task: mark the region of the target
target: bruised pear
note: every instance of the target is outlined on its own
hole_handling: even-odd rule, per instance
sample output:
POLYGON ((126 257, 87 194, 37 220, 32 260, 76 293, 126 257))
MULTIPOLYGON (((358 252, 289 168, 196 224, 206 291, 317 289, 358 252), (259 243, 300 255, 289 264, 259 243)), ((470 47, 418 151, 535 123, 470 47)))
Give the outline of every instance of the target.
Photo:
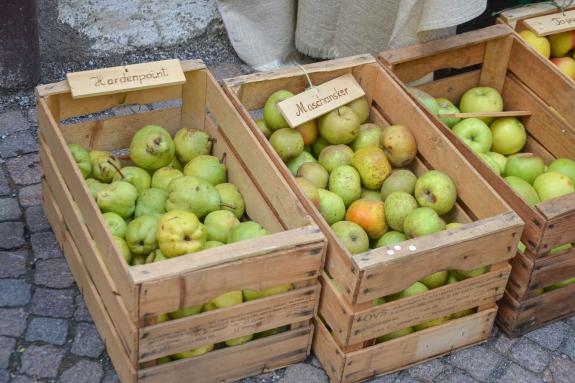
POLYGON ((82 174, 85 179, 89 177, 91 173, 92 165, 90 155, 88 151, 82 146, 78 144, 68 144, 68 148, 70 152, 82 174))
POLYGON ((215 185, 226 182, 227 178, 227 168, 217 157, 209 155, 199 155, 186 164, 184 168, 184 175, 189 176, 194 176, 204 180, 215 186, 215 185))
POLYGON ((365 187, 372 189, 380 189, 384 181, 392 171, 391 166, 383 150, 376 146, 368 146, 361 148, 354 153, 352 160, 352 164, 358 171, 365 187))
POLYGON ((160 249, 165 256, 169 258, 180 256, 185 254, 192 253, 202 250, 207 238, 207 231, 204 225, 200 223, 198 217, 194 214, 190 212, 182 210, 172 210, 162 216, 159 221, 156 234, 158 244, 160 249))
POLYGON ((154 172, 151 181, 151 187, 160 189, 167 190, 169 183, 174 179, 183 176, 182 171, 171 167, 162 167, 154 172))
POLYGON ((216 210, 207 215, 204 220, 204 224, 208 233, 207 241, 216 241, 226 243, 231 230, 240 223, 238 219, 232 212, 225 210, 216 210))
POLYGON ((297 184, 309 200, 317 207, 319 207, 319 202, 320 204, 318 189, 308 180, 304 178, 300 177, 295 178, 297 184))
POLYGON ((243 216, 245 209, 245 203, 243 198, 240 192, 237 187, 233 184, 229 183, 222 183, 215 186, 216 189, 220 195, 221 207, 222 210, 228 210, 234 213, 235 216, 239 219, 243 216))
POLYGON ((98 192, 104 189, 107 185, 107 184, 99 182, 98 180, 91 178, 89 178, 85 180, 91 195, 95 198, 98 192))
POLYGON ((213 139, 210 138, 209 134, 201 130, 184 128, 176 133, 174 137, 175 151, 176 157, 181 163, 185 164, 194 158, 200 155, 205 155, 210 153, 213 139))
POLYGON ((246 221, 248 222, 243 222, 237 225, 230 231, 227 243, 233 243, 245 240, 257 238, 265 236, 271 233, 265 229, 258 223, 254 221, 246 221))
POLYGON ((101 182, 106 183, 110 183, 117 172, 117 169, 121 168, 120 162, 112 153, 105 151, 91 151, 90 154, 92 173, 93 178, 101 182))
POLYGON ((358 136, 351 145, 351 148, 355 151, 361 148, 368 146, 380 146, 380 137, 382 132, 382 128, 375 124, 369 123, 361 124, 358 136))
POLYGON ((324 148, 320 154, 318 160, 321 165, 330 173, 338 166, 345 165, 351 165, 352 160, 354 153, 350 147, 346 145, 331 145, 324 148))
POLYGON ((286 164, 291 173, 295 176, 300 167, 301 166, 306 163, 310 163, 317 162, 315 158, 309 153, 305 151, 302 152, 302 153, 295 158, 287 162, 286 164))
POLYGON ((391 164, 395 167, 405 167, 414 159, 417 153, 417 146, 415 138, 409 129, 400 125, 393 125, 383 129, 381 136, 381 144, 391 164))
POLYGON ((286 162, 299 156, 304 151, 304 143, 303 138, 297 130, 289 128, 284 128, 275 131, 270 137, 269 141, 272 146, 281 159, 286 162))
POLYGON ((175 179, 168 185, 168 198, 166 202, 166 211, 177 210, 185 210, 194 213, 197 217, 202 218, 210 212, 220 209, 221 200, 220 195, 213 185, 207 181, 193 176, 185 176, 175 179))
POLYGON ((125 238, 127 228, 127 224, 123 218, 117 214, 112 212, 103 213, 103 217, 106 224, 112 235, 121 238, 125 238))
POLYGON ((117 181, 108 185, 96 195, 96 202, 103 213, 112 212, 117 214, 125 219, 132 215, 135 209, 135 204, 138 196, 137 189, 130 183, 122 181, 117 181))
POLYGON ((149 173, 145 170, 141 168, 132 166, 128 166, 121 169, 118 169, 116 173, 113 178, 113 181, 124 181, 130 183, 135 186, 139 194, 145 190, 150 188, 151 182, 151 177, 149 173))
POLYGON ((175 145, 168 131, 157 125, 147 125, 136 132, 133 137, 130 146, 130 157, 136 165, 144 169, 152 171, 171 164, 175 155, 175 145))
POLYGON ((147 255, 157 248, 158 246, 156 238, 156 234, 159 220, 159 216, 144 215, 134 219, 128 224, 126 234, 126 241, 132 253, 136 255, 147 255))
POLYGON ((139 217, 143 215, 160 215, 165 213, 165 204, 167 200, 168 195, 166 190, 155 188, 151 188, 143 191, 139 196, 136 202, 136 207, 134 213, 135 217, 139 217))
POLYGON ((299 167, 295 176, 304 178, 311 182, 316 188, 321 188, 323 189, 327 188, 329 178, 329 174, 325 168, 320 164, 316 162, 308 162, 303 164, 299 167))

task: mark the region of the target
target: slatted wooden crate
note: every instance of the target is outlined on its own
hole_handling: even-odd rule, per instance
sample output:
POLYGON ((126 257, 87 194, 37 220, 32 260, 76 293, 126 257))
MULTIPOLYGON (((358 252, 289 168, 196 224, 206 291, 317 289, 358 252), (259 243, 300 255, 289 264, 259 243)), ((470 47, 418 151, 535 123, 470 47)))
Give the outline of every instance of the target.
MULTIPOLYGON (((393 72, 399 82, 409 82, 417 79, 429 72, 451 68, 473 70, 440 79, 418 87, 436 97, 445 97, 456 103, 467 89, 477 86, 491 86, 501 91, 506 110, 530 110, 533 115, 522 119, 529 136, 524 151, 536 153, 547 163, 558 157, 575 158, 575 98, 569 90, 571 80, 549 68, 545 59, 531 49, 505 25, 497 25, 485 29, 455 36, 447 39, 382 53, 379 57, 382 63, 393 72), (568 110, 570 114, 569 120, 563 112, 568 110)), ((545 285, 550 285, 575 276, 573 268, 575 252, 549 255, 550 251, 557 246, 575 241, 575 193, 529 207, 508 185, 504 179, 496 174, 445 125, 438 119, 428 114, 437 126, 521 217, 526 224, 521 241, 528 247, 524 255, 517 255, 507 291, 500 305, 498 322, 507 334, 516 336, 571 314, 575 311, 575 284, 537 296, 536 291, 545 285)))
POLYGON ((298 188, 292 175, 255 124, 249 112, 261 108, 271 93, 283 88, 295 93, 303 91, 307 84, 303 71, 296 67, 224 80, 225 90, 244 118, 246 130, 251 130, 276 166, 322 229, 329 241, 319 314, 325 322, 318 319, 314 347, 315 352, 333 382, 354 382, 403 368, 460 348, 484 341, 489 337, 497 310, 495 302, 502 296, 510 269, 507 260, 513 256, 523 225, 518 217, 445 138, 369 54, 303 66, 316 85, 347 73, 352 73, 364 90, 371 105, 371 121, 384 126, 394 123, 409 127, 417 140, 419 155, 410 167, 418 175, 428 169, 439 169, 450 175, 457 185, 459 199, 448 220, 466 223, 463 227, 403 242, 397 246, 380 248, 361 254, 352 255, 343 247, 319 212, 298 188), (491 270, 486 274, 411 297, 373 307, 371 300, 400 291, 433 272, 450 269, 469 269, 491 264, 491 270), (478 308, 475 314, 374 346, 374 338, 399 329, 451 314, 468 308, 478 308), (340 293, 330 281, 332 277, 342 289, 340 293))
POLYGON ((304 360, 310 351, 313 329, 312 318, 317 309, 320 287, 318 280, 326 245, 325 238, 300 205, 286 183, 264 159, 265 155, 249 131, 241 129, 241 118, 201 61, 183 61, 186 84, 74 99, 67 81, 37 87, 37 101, 40 129, 41 162, 44 173, 43 184, 44 208, 111 358, 122 382, 179 382, 193 378, 194 382, 230 381, 304 360), (267 236, 175 258, 158 263, 129 267, 115 247, 98 208, 66 147, 67 143, 79 143, 91 149, 112 150, 128 147, 133 133, 146 124, 160 124, 174 134, 181 127, 203 129, 215 138, 214 155, 225 153, 230 182, 236 184, 246 201, 246 213, 273 233, 267 236), (291 282, 296 288, 285 293, 163 323, 155 323, 158 315, 203 303, 223 293, 234 290, 267 288, 291 282), (156 359, 176 353, 281 326, 289 326, 288 331, 233 347, 221 348, 198 357, 155 365, 156 359), (181 100, 181 105, 121 117, 68 124, 60 123, 70 118, 106 110, 115 106, 159 103, 167 100, 181 100))

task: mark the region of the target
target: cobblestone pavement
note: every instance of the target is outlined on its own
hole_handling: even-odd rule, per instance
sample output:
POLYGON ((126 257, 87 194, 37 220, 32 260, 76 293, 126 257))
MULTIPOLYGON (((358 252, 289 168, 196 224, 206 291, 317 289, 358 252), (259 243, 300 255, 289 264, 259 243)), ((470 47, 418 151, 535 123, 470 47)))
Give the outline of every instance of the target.
MULTIPOLYGON (((98 334, 42 210, 40 181, 41 177, 38 154, 36 113, 33 108, 25 111, 13 110, 0 114, 0 379, 0 383, 15 382, 111 383, 119 381, 98 334)), ((412 368, 406 371, 370 380, 374 383, 445 382, 483 382, 528 383, 543 382, 564 383, 575 382, 575 316, 532 332, 519 339, 511 340, 495 330, 490 342, 412 368)), ((307 361, 275 372, 244 380, 244 382, 280 382, 284 383, 327 382, 327 378, 316 358, 310 357, 307 361)), ((227 75, 234 67, 224 66, 215 69, 216 74, 227 75)))

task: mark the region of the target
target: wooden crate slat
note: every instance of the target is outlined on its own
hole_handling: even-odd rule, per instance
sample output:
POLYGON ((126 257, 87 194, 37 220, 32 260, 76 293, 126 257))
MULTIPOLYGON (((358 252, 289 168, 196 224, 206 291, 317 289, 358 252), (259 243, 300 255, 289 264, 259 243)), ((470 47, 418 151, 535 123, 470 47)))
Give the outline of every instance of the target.
POLYGON ((572 249, 558 254, 537 258, 534 263, 533 274, 530 289, 539 289, 575 277, 575 249, 572 249))
POLYGON ((513 36, 506 36, 508 37, 488 41, 485 46, 485 54, 482 63, 480 78, 479 82, 480 86, 488 86, 496 89, 500 92, 502 91, 505 81, 508 63, 511 55, 510 49, 513 42, 513 36))
POLYGON ((428 93, 434 97, 439 98, 439 97, 446 98, 453 102, 457 106, 461 97, 468 89, 478 86, 481 72, 480 70, 472 71, 441 79, 419 86, 418 88, 428 93))

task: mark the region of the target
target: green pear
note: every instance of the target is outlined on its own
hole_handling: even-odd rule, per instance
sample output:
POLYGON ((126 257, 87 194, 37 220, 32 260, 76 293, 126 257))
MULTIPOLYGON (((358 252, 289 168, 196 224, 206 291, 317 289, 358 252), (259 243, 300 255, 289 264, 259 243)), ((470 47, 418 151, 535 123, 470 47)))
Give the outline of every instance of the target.
POLYGON ((250 334, 248 335, 247 335, 235 338, 225 341, 226 346, 231 347, 240 345, 248 342, 253 339, 254 335, 255 334, 250 334))
POLYGON ((439 106, 437 101, 432 96, 425 92, 419 89, 411 87, 407 87, 408 92, 422 104, 431 114, 437 115, 439 111, 439 106))
POLYGON ((242 217, 245 211, 245 203, 241 193, 235 185, 230 183, 222 183, 215 186, 220 196, 221 202, 221 210, 228 210, 234 213, 235 216, 239 219, 242 217))
POLYGON ((260 120, 256 120, 256 125, 261 131, 264 135, 268 140, 272 133, 272 130, 268 128, 267 124, 266 124, 264 119, 258 119, 260 120))
POLYGON ((202 304, 192 306, 188 308, 176 311, 169 313, 170 318, 173 319, 178 319, 198 314, 202 311, 202 304))
POLYGON ((346 145, 329 145, 324 148, 320 154, 318 160, 321 165, 330 173, 338 166, 347 165, 351 165, 354 153, 350 147, 346 145))
POLYGON ((103 217, 106 224, 112 235, 121 238, 125 238, 127 228, 127 224, 121 216, 113 212, 103 213, 103 217))
POLYGON ((226 245, 225 244, 225 243, 217 241, 206 241, 204 246, 204 250, 205 250, 218 247, 226 245))
POLYGON ((210 301, 206 303, 202 306, 202 312, 206 312, 216 310, 217 308, 213 302, 211 301, 210 301))
POLYGON ((187 351, 174 354, 172 357, 177 360, 191 358, 203 355, 213 350, 214 349, 214 345, 206 345, 201 347, 187 351))
POLYGON ((359 225, 353 222, 347 221, 339 221, 330 226, 334 233, 340 240, 346 249, 352 254, 363 253, 369 249, 369 237, 363 228, 359 225))
POLYGON ((209 182, 194 176, 185 176, 172 180, 168 187, 168 198, 165 205, 166 211, 179 210, 183 210, 192 212, 200 219, 212 211, 219 210, 221 201, 220 194, 216 188, 209 182))
POLYGON ((446 283, 448 276, 448 271, 440 271, 431 274, 422 279, 420 282, 430 289, 433 289, 442 286, 446 283))
POLYGON ((313 157, 311 145, 304 145, 304 151, 310 154, 312 154, 313 157))
POLYGON ((452 320, 464 317, 471 314, 475 313, 475 309, 474 308, 470 308, 470 309, 461 310, 461 311, 451 314, 448 318, 450 320, 452 320))
POLYGON ((429 290, 426 285, 420 282, 416 282, 410 286, 406 289, 394 294, 387 296, 386 299, 389 302, 401 299, 407 297, 423 293, 429 290))
POLYGON ((553 291, 554 290, 570 285, 575 283, 575 276, 574 278, 570 278, 565 280, 546 287, 544 289, 545 292, 553 291))
POLYGON ((181 172, 183 171, 183 167, 181 163, 178 159, 177 157, 174 157, 173 161, 167 166, 180 171, 181 172))
POLYGON ((329 145, 329 144, 324 138, 320 137, 311 145, 312 153, 315 158, 319 158, 321 152, 325 147, 329 145))
POLYGON ((523 179, 519 177, 513 176, 505 177, 505 180, 510 187, 530 206, 533 206, 540 202, 539 196, 533 186, 523 179))
POLYGON ((217 241, 226 243, 232 229, 240 223, 238 219, 231 211, 225 210, 216 210, 205 216, 204 223, 208 233, 207 241, 217 241))
POLYGON ((299 187, 305 195, 315 206, 319 207, 320 202, 318 189, 309 181, 307 179, 300 177, 296 177, 295 180, 299 187))
POLYGON ((275 335, 288 330, 290 328, 287 326, 283 326, 281 327, 275 328, 267 330, 254 334, 254 339, 258 339, 266 337, 275 335))
POLYGON ((433 320, 427 321, 423 323, 417 325, 412 327, 417 331, 421 331, 431 327, 437 326, 442 324, 448 321, 448 317, 444 317, 440 318, 437 318, 433 320))
POLYGON ((151 187, 159 189, 167 190, 169 183, 174 179, 183 176, 182 171, 171 167, 162 167, 154 172, 151 181, 151 187))
POLYGON ((320 164, 316 162, 307 162, 302 164, 297 171, 296 176, 304 178, 311 182, 315 187, 323 189, 327 188, 329 178, 329 174, 325 168, 320 164))
POLYGON ((329 179, 329 190, 334 193, 340 196, 345 204, 346 208, 353 202, 361 197, 361 180, 359 172, 354 167, 347 165, 342 165, 335 168, 331 173, 329 179))
POLYGON ((394 245, 403 241, 407 240, 407 238, 404 233, 396 231, 389 231, 386 233, 381 237, 380 237, 376 243, 375 248, 394 245))
POLYGON ((459 282, 459 280, 453 275, 452 271, 449 271, 448 273, 448 277, 446 283, 447 285, 459 282))
POLYGON ((363 199, 367 199, 379 201, 383 201, 382 195, 381 195, 380 191, 376 190, 371 190, 366 188, 362 188, 361 197, 363 199))
POLYGON ((165 364, 173 361, 173 360, 170 356, 166 356, 164 357, 163 357, 156 359, 156 364, 159 365, 165 364))
POLYGON ((105 151, 91 151, 90 154, 92 173, 92 177, 97 180, 104 183, 110 183, 117 172, 117 169, 121 168, 121 164, 119 160, 113 155, 109 152, 105 151))
POLYGON ((318 161, 309 153, 305 151, 301 152, 295 159, 289 160, 286 164, 292 175, 296 176, 299 169, 303 164, 308 163, 314 163, 318 161))
POLYGON ((248 221, 246 222, 242 222, 235 226, 230 232, 228 238, 227 243, 233 243, 245 240, 253 239, 265 236, 270 234, 270 232, 264 228, 258 223, 254 221, 248 221))
POLYGON ((175 155, 175 145, 168 131, 157 125, 147 125, 136 132, 133 137, 130 146, 130 157, 136 165, 146 170, 153 171, 172 163, 175 155))
POLYGON ((287 162, 297 157, 303 152, 304 146, 303 138, 297 130, 289 128, 283 128, 273 132, 269 140, 271 145, 283 161, 287 162))
POLYGON ((217 309, 234 306, 243 302, 243 295, 241 290, 234 290, 236 291, 231 291, 220 295, 216 297, 210 301, 217 309))
POLYGON ((380 137, 382 132, 382 128, 376 124, 368 123, 360 125, 360 129, 357 137, 350 146, 355 151, 361 148, 368 146, 380 146, 380 137))
POLYGON ((210 153, 213 139, 210 138, 209 134, 201 130, 186 128, 182 128, 176 132, 174 137, 175 153, 176 157, 181 163, 185 164, 200 155, 206 155, 210 153))
POLYGON ((319 125, 318 127, 320 135, 329 143, 333 145, 342 144, 348 144, 354 141, 357 137, 359 133, 359 128, 361 123, 358 117, 350 107, 342 106, 319 117, 319 125))
POLYGON ((482 266, 477 268, 469 270, 461 270, 455 269, 450 271, 451 274, 460 281, 466 279, 478 276, 488 271, 488 266, 482 266))
POLYGON ((375 307, 383 304, 387 302, 386 301, 384 297, 377 297, 379 298, 374 298, 372 301, 372 306, 375 307))
POLYGON ((359 173, 364 186, 370 189, 379 189, 382 187, 384 180, 388 177, 392 170, 391 166, 384 151, 376 146, 369 146, 358 149, 354 154, 352 160, 352 165, 356 168, 359 173))
POLYGON ((89 178, 85 180, 89 190, 92 196, 95 198, 98 192, 104 189, 104 188, 108 185, 92 178, 89 178))
POLYGON ((554 248, 550 251, 549 255, 552 255, 556 254, 561 253, 569 249, 572 249, 573 247, 570 242, 565 244, 561 245, 554 248))
POLYGON ((504 176, 516 176, 521 178, 531 184, 535 181, 535 179, 545 171, 545 165, 541 157, 536 156, 532 153, 518 153, 508 157, 505 169, 504 170, 504 176))
POLYGON ((143 255, 133 255, 132 259, 131 260, 131 265, 133 266, 142 265, 146 263, 146 257, 143 255))
POLYGON ((126 219, 132 215, 135 209, 135 205, 138 195, 137 189, 130 183, 122 181, 114 181, 96 194, 96 202, 103 213, 112 212, 117 214, 123 218, 126 219))
POLYGON ((157 248, 149 254, 146 258, 146 264, 151 263, 158 262, 169 259, 169 258, 164 255, 159 248, 157 248))
POLYGON ((445 225, 445 230, 455 229, 463 226, 463 224, 461 223, 456 222, 452 222, 445 225))
POLYGON ((147 255, 159 247, 156 238, 156 234, 160 217, 149 215, 144 215, 134 219, 128 224, 126 234, 126 241, 132 253, 136 255, 147 255))
POLYGON ((433 209, 426 207, 419 207, 404 218, 404 233, 410 238, 420 237, 441 231, 445 229, 445 223, 433 209))
POLYGON ((384 201, 391 193, 401 191, 409 194, 413 194, 417 178, 414 173, 409 170, 405 169, 394 169, 388 177, 384 181, 381 188, 381 195, 384 201))
POLYGON ((504 171, 506 166, 507 161, 507 157, 499 153, 491 151, 490 151, 485 154, 498 164, 500 171, 501 169, 500 173, 501 175, 504 171))
POLYGON ((290 283, 281 285, 270 288, 259 290, 251 290, 247 289, 243 290, 243 297, 244 301, 250 301, 267 297, 275 295, 284 293, 291 290, 294 286, 290 283))
POLYGON ((423 207, 430 207, 440 215, 446 214, 452 209, 455 204, 457 196, 456 186, 452 179, 446 174, 440 171, 435 170, 431 170, 422 175, 416 182, 414 191, 414 195, 419 205, 423 207))
POLYGON ((85 179, 89 177, 91 173, 92 169, 92 164, 89 152, 82 146, 78 144, 68 144, 68 148, 70 152, 82 174, 85 179))
POLYGON ((327 190, 322 189, 318 189, 319 198, 320 202, 318 210, 323 217, 329 225, 333 224, 344 219, 346 211, 345 205, 341 197, 334 193, 327 190))
POLYGON ((575 161, 571 159, 565 158, 560 158, 553 161, 549 166, 547 172, 557 172, 562 174, 568 177, 575 183, 575 161))
POLYGON ((194 176, 204 180, 215 186, 216 185, 227 182, 227 168, 217 157, 209 155, 199 155, 186 164, 183 173, 187 176, 194 176))
POLYGON ((161 216, 157 225, 156 238, 163 255, 170 258, 197 252, 202 250, 207 238, 207 231, 204 225, 200 223, 198 217, 194 214, 188 211, 182 210, 172 210, 161 216))
POLYGON ((360 124, 362 124, 368 120, 370 112, 370 105, 365 97, 361 97, 353 101, 346 105, 348 107, 352 109, 352 110, 357 116, 359 120, 360 124))
POLYGON ((520 241, 518 244, 517 248, 520 253, 523 254, 525 253, 526 247, 524 243, 520 241))
POLYGON ((477 153, 480 158, 498 175, 501 175, 502 170, 497 162, 490 156, 486 154, 488 153, 477 153))
POLYGON ((390 228, 396 231, 403 231, 404 227, 404 222, 407 216, 409 215, 418 208, 418 204, 413 196, 407 193, 400 191, 389 194, 385 200, 384 207, 386 220, 390 228))
POLYGON ((290 127, 283 117, 277 106, 278 103, 284 100, 293 96, 293 93, 286 90, 279 90, 270 95, 264 105, 263 113, 263 117, 268 128, 274 131, 290 127))
POLYGON ((115 243, 122 256, 129 265, 132 259, 132 254, 128 245, 124 239, 116 236, 113 236, 114 243, 115 243))
POLYGON ((573 181, 567 176, 558 172, 548 172, 538 176, 533 183, 533 186, 542 202, 545 201, 575 192, 575 187, 573 181))
POLYGON ((407 327, 402 329, 401 329, 376 338, 376 343, 380 343, 408 335, 414 332, 414 331, 412 327, 407 327))
POLYGON ((160 215, 166 212, 165 206, 168 196, 168 194, 166 190, 154 188, 150 188, 143 191, 139 196, 136 202, 136 206, 134 214, 135 217, 139 217, 143 215, 160 215))
POLYGON ((450 128, 451 128, 461 120, 461 118, 455 117, 441 117, 442 114, 454 114, 460 112, 458 108, 449 100, 445 98, 435 98, 438 106, 438 113, 440 120, 450 128))
POLYGON ((139 194, 140 194, 145 190, 150 188, 151 184, 151 177, 149 173, 145 170, 141 168, 132 166, 128 166, 118 170, 114 176, 112 181, 124 181, 130 183, 135 186, 139 194))

